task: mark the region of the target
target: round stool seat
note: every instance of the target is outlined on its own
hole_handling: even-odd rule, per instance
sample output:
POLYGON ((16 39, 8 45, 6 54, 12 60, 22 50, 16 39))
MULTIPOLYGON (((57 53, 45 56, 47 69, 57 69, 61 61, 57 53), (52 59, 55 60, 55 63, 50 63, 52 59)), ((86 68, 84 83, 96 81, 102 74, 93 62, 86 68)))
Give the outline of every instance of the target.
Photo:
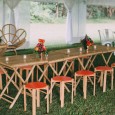
POLYGON ((81 71, 77 71, 75 74, 79 76, 93 76, 94 74, 94 72, 87 70, 79 70, 81 71))
POLYGON ((56 76, 52 78, 54 81, 61 82, 63 81, 68 82, 72 80, 72 78, 71 77, 63 76, 56 76))
POLYGON ((26 88, 31 89, 41 89, 46 88, 47 84, 46 86, 46 83, 40 82, 29 82, 31 83, 27 83, 25 86, 26 88))
POLYGON ((99 66, 95 68, 97 71, 111 71, 113 69, 111 67, 107 66, 99 66))
POLYGON ((28 65, 29 66, 24 66, 20 67, 20 69, 31 70, 32 66, 28 65))
POLYGON ((113 63, 112 62, 111 67, 115 67, 115 63, 113 63))
POLYGON ((4 74, 4 73, 0 68, 0 74, 4 74))

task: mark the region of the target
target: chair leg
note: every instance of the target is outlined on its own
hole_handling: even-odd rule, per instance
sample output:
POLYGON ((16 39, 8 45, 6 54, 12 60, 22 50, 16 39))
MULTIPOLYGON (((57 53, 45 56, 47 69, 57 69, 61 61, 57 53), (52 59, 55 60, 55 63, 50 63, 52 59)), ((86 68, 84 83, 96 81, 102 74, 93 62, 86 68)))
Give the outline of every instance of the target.
POLYGON ((37 107, 40 107, 40 91, 41 90, 37 89, 37 107))
POLYGON ((2 75, 0 73, 0 89, 2 90, 3 89, 2 82, 2 75))
POLYGON ((95 97, 95 93, 96 81, 96 75, 94 75, 94 85, 93 83, 94 87, 93 94, 95 97))
POLYGON ((60 97, 61 95, 61 108, 64 107, 64 83, 63 80, 60 84, 60 88, 61 92, 60 97))
POLYGON ((47 113, 49 113, 49 93, 48 95, 49 91, 49 87, 47 85, 47 113))
POLYGON ((51 89, 50 96, 50 103, 52 103, 52 92, 53 88, 52 90, 53 83, 51 78, 51 87, 50 91, 51 89))
POLYGON ((72 89, 71 100, 72 105, 73 103, 73 92, 74 80, 72 78, 72 89))
POLYGON ((32 89, 32 115, 36 115, 36 89, 32 89))
POLYGON ((76 76, 74 76, 75 83, 74 84, 74 96, 76 96, 76 76))
POLYGON ((101 72, 100 81, 100 87, 104 86, 103 85, 103 80, 104 74, 105 73, 101 72))
POLYGON ((113 81, 114 75, 113 77, 114 73, 114 70, 112 70, 111 75, 111 90, 113 90, 113 81))
POLYGON ((26 96, 26 89, 24 85, 24 110, 25 112, 27 110, 26 105, 27 107, 26 96))
POLYGON ((106 83, 107 75, 107 71, 105 71, 104 74, 104 79, 103 88, 103 92, 106 92, 106 83))
POLYGON ((87 76, 84 76, 83 79, 83 87, 84 99, 86 99, 87 87, 87 76))

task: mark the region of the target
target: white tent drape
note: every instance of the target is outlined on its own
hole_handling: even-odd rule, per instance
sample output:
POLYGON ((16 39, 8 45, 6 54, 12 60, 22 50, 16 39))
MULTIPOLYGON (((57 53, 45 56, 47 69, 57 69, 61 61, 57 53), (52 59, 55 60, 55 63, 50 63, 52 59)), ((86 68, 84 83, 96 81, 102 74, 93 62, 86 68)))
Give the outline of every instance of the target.
POLYGON ((76 1, 75 2, 73 7, 72 16, 73 16, 72 20, 73 34, 72 43, 80 43, 80 40, 83 39, 86 33, 86 27, 85 29, 86 21, 86 7, 87 5, 85 4, 87 3, 82 0, 78 0, 76 1))
POLYGON ((64 0, 64 3, 66 7, 68 12, 67 13, 67 23, 66 27, 67 25, 66 36, 66 42, 67 44, 71 44, 72 40, 72 35, 73 37, 72 32, 72 10, 75 0, 70 0, 72 1, 68 0, 64 0))
POLYGON ((10 23, 15 25, 15 17, 14 10, 21 0, 6 0, 6 4, 7 4, 11 11, 10 16, 10 23))

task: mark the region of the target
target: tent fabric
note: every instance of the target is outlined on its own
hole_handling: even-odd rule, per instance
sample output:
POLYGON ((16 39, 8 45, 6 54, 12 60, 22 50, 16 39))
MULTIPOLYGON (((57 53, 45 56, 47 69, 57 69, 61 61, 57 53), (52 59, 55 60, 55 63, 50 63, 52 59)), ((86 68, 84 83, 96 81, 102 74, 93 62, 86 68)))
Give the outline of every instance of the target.
POLYGON ((72 1, 68 0, 64 0, 65 5, 67 9, 67 24, 66 37, 66 42, 67 44, 71 44, 73 35, 72 34, 72 9, 75 2, 75 0, 70 0, 72 1))
POLYGON ((10 18, 10 23, 14 25, 15 25, 15 17, 14 10, 17 5, 18 5, 21 0, 14 0, 16 1, 12 0, 6 0, 6 4, 7 4, 11 11, 10 18))
POLYGON ((86 26, 86 3, 79 0, 80 1, 75 1, 75 3, 73 7, 72 17, 73 15, 72 20, 72 27, 73 31, 72 29, 73 34, 72 39, 72 44, 75 43, 80 43, 81 39, 83 39, 85 37, 86 31, 85 24, 86 26))

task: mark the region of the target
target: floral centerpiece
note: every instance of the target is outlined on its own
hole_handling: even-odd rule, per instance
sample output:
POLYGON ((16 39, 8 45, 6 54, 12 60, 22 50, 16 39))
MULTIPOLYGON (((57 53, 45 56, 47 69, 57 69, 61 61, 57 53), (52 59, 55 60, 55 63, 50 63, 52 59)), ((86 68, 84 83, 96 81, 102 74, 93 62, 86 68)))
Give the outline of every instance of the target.
POLYGON ((81 40, 81 42, 85 50, 87 50, 87 46, 92 46, 94 43, 92 39, 87 35, 86 35, 84 39, 81 40))
POLYGON ((37 52, 42 59, 42 53, 45 53, 46 52, 46 48, 44 44, 45 42, 45 40, 43 39, 38 39, 38 43, 34 49, 36 53, 37 52))

